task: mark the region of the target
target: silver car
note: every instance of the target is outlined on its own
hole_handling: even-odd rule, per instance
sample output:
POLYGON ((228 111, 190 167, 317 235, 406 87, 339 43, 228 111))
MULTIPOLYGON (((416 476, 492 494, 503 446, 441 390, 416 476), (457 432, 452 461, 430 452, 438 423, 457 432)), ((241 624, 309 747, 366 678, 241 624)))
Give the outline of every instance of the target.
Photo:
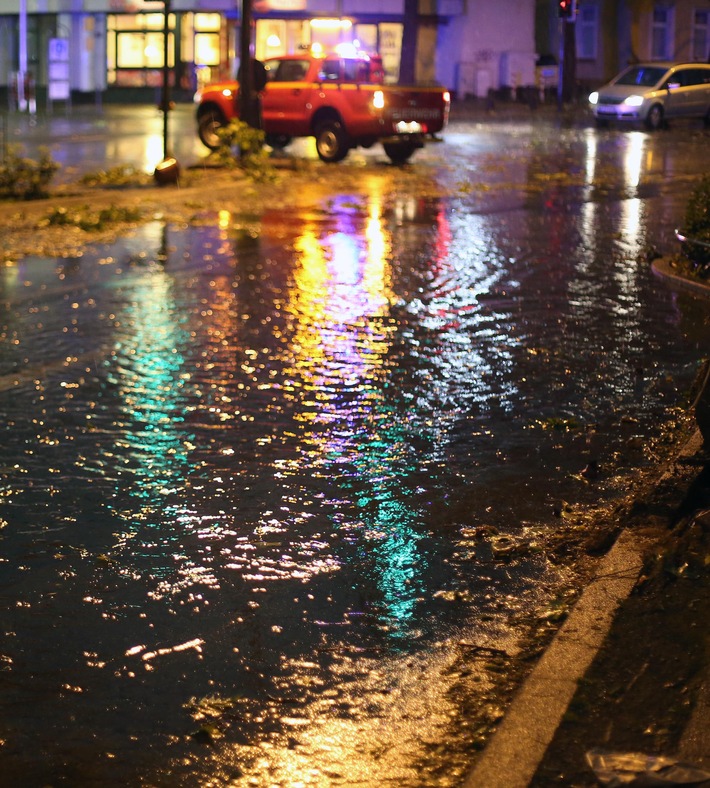
POLYGON ((630 66, 606 85, 589 95, 590 106, 599 124, 603 125, 610 121, 643 122, 649 129, 656 129, 672 118, 704 118, 706 125, 710 124, 710 63, 683 63, 677 64, 655 62, 630 66))

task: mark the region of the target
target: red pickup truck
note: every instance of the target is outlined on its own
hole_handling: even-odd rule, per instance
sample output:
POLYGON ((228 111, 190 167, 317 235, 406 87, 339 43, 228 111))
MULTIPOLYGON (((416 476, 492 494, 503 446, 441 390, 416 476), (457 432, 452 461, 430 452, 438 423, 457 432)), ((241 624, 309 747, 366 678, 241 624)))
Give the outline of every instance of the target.
MULTIPOLYGON (((267 85, 260 94, 263 126, 267 143, 273 147, 285 147, 293 137, 314 136, 319 158, 326 162, 339 162, 355 146, 369 147, 379 141, 393 163, 405 163, 416 149, 423 147, 425 135, 442 131, 448 120, 450 97, 448 91, 439 87, 404 87, 384 84, 384 73, 380 57, 360 54, 350 57, 306 52, 265 60, 267 85)), ((212 150, 219 146, 218 129, 239 115, 238 81, 230 81, 207 85, 196 93, 198 134, 202 142, 212 150)))

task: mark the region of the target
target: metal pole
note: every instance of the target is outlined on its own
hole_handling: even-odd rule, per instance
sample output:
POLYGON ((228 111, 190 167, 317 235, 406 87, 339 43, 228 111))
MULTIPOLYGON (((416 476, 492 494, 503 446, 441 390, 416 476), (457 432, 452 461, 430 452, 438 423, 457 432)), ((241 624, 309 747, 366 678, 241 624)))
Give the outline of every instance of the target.
POLYGON ((169 28, 170 0, 164 0, 164 43, 163 54, 164 58, 163 73, 162 107, 163 117, 163 151, 164 159, 169 158, 168 123, 169 105, 170 101, 169 66, 169 28))
POLYGON ((242 0, 242 11, 240 43, 240 70, 239 103, 240 117, 242 121, 252 126, 257 126, 253 110, 253 67, 251 53, 252 0, 242 0))
POLYGON ((27 107, 27 97, 25 89, 25 83, 28 65, 27 38, 27 0, 20 0, 19 19, 19 50, 18 54, 19 66, 19 72, 17 76, 17 91, 18 109, 23 112, 27 107))
POLYGON ((170 0, 164 0, 164 25, 163 29, 164 39, 163 58, 164 56, 163 73, 162 106, 163 118, 163 160, 155 167, 154 176, 156 182, 162 185, 178 183, 180 171, 179 163, 169 152, 168 127, 168 120, 170 108, 170 79, 169 56, 169 30, 170 0))

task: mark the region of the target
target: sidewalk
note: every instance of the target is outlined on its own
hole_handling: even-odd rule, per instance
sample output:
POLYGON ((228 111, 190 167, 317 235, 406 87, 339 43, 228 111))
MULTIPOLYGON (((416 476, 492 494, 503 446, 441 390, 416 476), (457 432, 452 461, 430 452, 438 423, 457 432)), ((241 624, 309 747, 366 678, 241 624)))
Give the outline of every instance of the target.
MULTIPOLYGON (((465 788, 583 788, 601 785, 710 785, 710 780, 689 782, 692 775, 658 771, 665 763, 628 760, 631 752, 682 761, 700 768, 710 778, 710 495, 710 365, 702 376, 694 404, 698 428, 643 501, 635 501, 631 511, 618 514, 625 530, 598 567, 595 580, 583 591, 578 603, 513 700, 501 724, 464 782, 465 788), (608 778, 617 777, 617 783, 598 780, 588 761, 595 750, 610 754, 608 778)), ((688 289, 710 300, 710 283, 682 280, 661 260, 653 269, 671 287, 688 289)))

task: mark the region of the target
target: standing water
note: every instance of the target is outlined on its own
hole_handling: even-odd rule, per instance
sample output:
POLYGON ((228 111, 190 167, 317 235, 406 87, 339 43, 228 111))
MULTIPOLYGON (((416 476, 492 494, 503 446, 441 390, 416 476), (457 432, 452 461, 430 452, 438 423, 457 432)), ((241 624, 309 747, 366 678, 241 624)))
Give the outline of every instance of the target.
POLYGON ((465 707, 481 709, 490 724, 501 714, 494 692, 527 633, 518 624, 554 612, 575 582, 573 570, 549 556, 544 540, 559 525, 559 510, 618 496, 633 470, 654 460, 644 450, 692 382, 708 334, 707 312, 654 279, 643 253, 660 228, 665 232, 683 205, 664 180, 631 183, 622 166, 608 182, 598 172, 634 155, 630 137, 612 136, 608 151, 592 132, 577 132, 545 149, 545 136, 509 143, 516 150, 502 163, 485 148, 490 141, 482 132, 473 157, 468 136, 449 140, 449 166, 428 164, 445 188, 441 197, 388 188, 389 179, 366 164, 357 194, 337 192, 307 208, 273 209, 246 221, 227 212, 207 212, 199 225, 148 224, 113 245, 88 249, 81 258, 51 261, 35 258, 1 270, 0 408, 6 424, 0 489, 1 590, 5 609, 0 647, 2 785, 455 785, 482 733, 467 729, 465 707), (600 468, 599 479, 580 473, 591 462, 600 468))

